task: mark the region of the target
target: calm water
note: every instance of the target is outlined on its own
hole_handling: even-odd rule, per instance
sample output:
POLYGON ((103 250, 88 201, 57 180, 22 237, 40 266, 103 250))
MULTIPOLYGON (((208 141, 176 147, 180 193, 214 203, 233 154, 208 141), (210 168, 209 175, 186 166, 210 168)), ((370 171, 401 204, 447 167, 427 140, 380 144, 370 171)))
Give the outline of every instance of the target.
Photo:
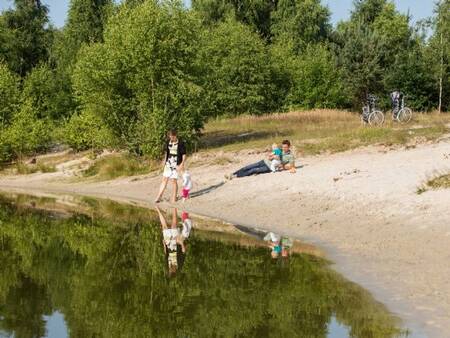
POLYGON ((109 202, 85 199, 76 204, 67 199, 64 206, 51 199, 0 197, 0 337, 267 337, 394 337, 406 335, 399 327, 399 321, 391 315, 364 290, 329 269, 327 262, 309 255, 301 254, 297 247, 285 239, 264 241, 229 229, 215 228, 209 224, 193 221, 194 229, 188 234, 190 217, 179 210, 170 210, 159 217, 156 212, 109 202), (162 230, 171 228, 178 235, 171 238, 162 230))

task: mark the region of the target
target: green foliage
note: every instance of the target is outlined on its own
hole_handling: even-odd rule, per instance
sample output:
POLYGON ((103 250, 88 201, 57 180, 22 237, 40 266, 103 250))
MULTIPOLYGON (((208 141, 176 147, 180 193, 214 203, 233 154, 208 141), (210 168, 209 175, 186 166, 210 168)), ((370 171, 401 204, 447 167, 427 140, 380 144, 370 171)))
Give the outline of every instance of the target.
POLYGON ((276 10, 273 15, 273 21, 272 30, 276 40, 289 40, 293 42, 293 46, 294 52, 298 54, 304 51, 309 44, 314 44, 320 42, 326 41, 329 37, 331 33, 330 14, 328 8, 322 5, 320 0, 280 0, 276 10))
POLYGON ((32 70, 24 80, 21 98, 23 102, 33 107, 37 119, 52 119, 56 120, 62 116, 63 116, 64 102, 59 95, 59 85, 54 71, 50 69, 47 65, 43 64, 36 67, 32 70))
POLYGON ((426 54, 426 50, 423 42, 417 39, 415 45, 395 56, 395 61, 390 69, 385 75, 385 88, 390 91, 401 89, 405 93, 407 93, 406 103, 412 109, 420 111, 428 111, 432 109, 434 103, 438 101, 437 94, 438 96, 437 83, 433 77, 433 69, 426 54))
POLYGON ((236 115, 244 113, 259 114, 269 111, 274 108, 271 95, 271 76, 270 59, 265 46, 256 33, 252 33, 249 28, 242 24, 230 19, 215 26, 203 34, 198 62, 202 70, 201 82, 205 91, 204 102, 204 111, 208 116, 231 115, 236 115))
POLYGON ((0 59, 4 59, 11 70, 22 76, 28 73, 34 67, 47 59, 49 50, 52 42, 52 35, 53 29, 48 26, 48 8, 40 3, 40 1, 18 0, 14 0, 15 8, 3 12, 0 17, 0 55, 0 59))
POLYGON ((286 77, 288 77, 291 85, 284 104, 290 107, 315 108, 334 108, 346 106, 348 102, 346 90, 341 72, 337 69, 337 61, 326 45, 312 45, 307 47, 304 53, 298 56, 291 52, 289 44, 280 44, 274 48, 273 52, 278 61, 285 65, 286 77))
POLYGON ((19 80, 17 76, 9 70, 6 64, 0 62, 0 133, 8 125, 15 111, 18 109, 20 96, 19 87, 19 80))
POLYGON ((112 146, 113 142, 112 136, 107 128, 103 124, 99 116, 87 110, 80 113, 73 114, 64 126, 62 130, 61 139, 75 151, 80 151, 89 149, 98 150, 112 146))
POLYGON ((232 18, 246 25, 254 32, 258 32, 263 39, 270 40, 272 35, 271 31, 272 15, 277 6, 277 0, 248 0, 244 1, 228 0, 223 1, 209 0, 192 0, 192 8, 198 13, 204 23, 208 25, 214 24, 232 18))
POLYGON ((140 5, 130 8, 126 6, 121 7, 117 15, 111 18, 106 30, 103 44, 95 44, 82 49, 74 73, 74 84, 77 96, 84 108, 98 113, 104 123, 122 145, 130 149, 138 149, 153 156, 159 157, 167 130, 171 127, 177 127, 182 138, 188 141, 193 139, 202 126, 203 120, 199 108, 200 89, 194 82, 195 70, 193 66, 195 57, 199 25, 197 20, 178 3, 168 3, 158 4, 152 1, 148 1, 140 5))
POLYGON ((38 116, 39 112, 35 110, 31 102, 27 101, 22 104, 21 110, 13 117, 10 127, 4 132, 6 143, 14 153, 14 157, 18 157, 20 159, 22 156, 44 151, 48 148, 52 140, 52 122, 48 119, 39 119, 38 116))

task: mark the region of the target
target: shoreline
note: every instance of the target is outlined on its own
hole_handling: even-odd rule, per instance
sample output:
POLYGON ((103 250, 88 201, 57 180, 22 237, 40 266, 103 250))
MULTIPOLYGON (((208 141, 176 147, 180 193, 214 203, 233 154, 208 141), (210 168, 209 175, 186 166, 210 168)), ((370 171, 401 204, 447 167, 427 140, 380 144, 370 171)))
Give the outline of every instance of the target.
MULTIPOLYGON (((315 252, 305 252, 305 254, 316 255, 330 261, 330 268, 340 274, 346 279, 358 285, 368 291, 376 301, 384 305, 393 316, 399 318, 401 322, 401 327, 412 331, 408 337, 413 338, 427 337, 423 331, 412 321, 419 317, 412 316, 404 316, 403 311, 399 312, 395 310, 400 308, 405 309, 407 304, 402 304, 401 308, 388 301, 391 297, 388 292, 367 279, 359 278, 354 266, 348 259, 341 259, 344 255, 334 248, 324 243, 317 239, 304 237, 301 238, 293 237, 294 240, 298 240, 302 243, 313 247, 315 252)), ((39 197, 72 196, 105 199, 117 202, 150 209, 155 207, 154 203, 145 201, 140 199, 126 198, 118 196, 91 193, 87 194, 78 193, 63 189, 52 189, 38 188, 26 189, 22 187, 7 186, 7 187, 0 185, 0 194, 4 193, 28 195, 39 197)), ((249 225, 241 225, 209 215, 200 214, 188 208, 183 208, 194 216, 206 220, 210 220, 214 222, 218 222, 237 227, 241 226, 245 228, 263 232, 267 232, 275 229, 267 229, 249 225)), ((164 202, 163 207, 170 207, 174 204, 164 202)), ((288 232, 279 232, 281 235, 294 236, 288 232)))
MULTIPOLYGON (((448 266, 450 230, 450 190, 431 191, 417 196, 416 189, 430 174, 450 169, 450 142, 445 142, 421 145, 413 149, 387 151, 383 148, 371 147, 336 154, 303 158, 301 164, 307 164, 296 174, 280 173, 246 178, 223 183, 223 174, 259 158, 254 155, 242 156, 237 164, 196 167, 191 170, 195 185, 193 192, 204 192, 182 205, 192 213, 233 224, 279 232, 324 249, 327 258, 334 262, 332 268, 369 291, 395 315, 401 318, 407 327, 413 330, 412 337, 444 337, 450 328, 450 270, 448 266)), ((19 190, 23 193, 42 192, 82 195, 108 199, 150 207, 161 178, 151 175, 100 182, 67 182, 61 173, 8 177, 0 177, 0 190, 19 190)))

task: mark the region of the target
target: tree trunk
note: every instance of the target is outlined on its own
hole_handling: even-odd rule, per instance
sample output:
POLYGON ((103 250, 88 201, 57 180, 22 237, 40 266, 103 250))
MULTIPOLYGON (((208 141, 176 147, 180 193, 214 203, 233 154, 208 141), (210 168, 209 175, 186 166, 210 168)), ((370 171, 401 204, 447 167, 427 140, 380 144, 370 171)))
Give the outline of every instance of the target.
POLYGON ((443 86, 444 66, 444 54, 443 37, 443 33, 441 32, 440 36, 441 48, 440 67, 439 86, 439 100, 438 113, 440 114, 442 111, 442 104, 443 86))

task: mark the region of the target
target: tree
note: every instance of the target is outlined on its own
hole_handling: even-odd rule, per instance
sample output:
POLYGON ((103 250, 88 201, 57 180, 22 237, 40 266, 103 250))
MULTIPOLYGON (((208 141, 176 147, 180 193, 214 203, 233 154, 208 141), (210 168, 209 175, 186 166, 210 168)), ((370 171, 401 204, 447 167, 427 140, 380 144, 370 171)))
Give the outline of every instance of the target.
POLYGON ((78 52, 83 44, 89 44, 103 41, 103 34, 104 28, 113 8, 112 0, 71 0, 69 9, 67 22, 62 31, 55 32, 55 40, 52 49, 51 63, 56 69, 54 76, 54 80, 57 85, 56 89, 59 103, 59 117, 63 117, 70 116, 76 109, 77 105, 74 99, 72 87, 71 76, 78 52))
POLYGON ((358 22, 363 25, 368 25, 372 24, 381 13, 384 8, 388 2, 385 0, 354 0, 353 4, 354 8, 351 14, 351 21, 358 22))
POLYGON ((435 33, 432 39, 431 45, 436 47, 437 54, 434 58, 437 62, 436 72, 439 83, 439 96, 438 111, 441 112, 444 107, 450 106, 450 98, 444 94, 450 93, 449 87, 450 85, 450 78, 448 70, 450 69, 450 0, 440 0, 436 5, 435 33))
POLYGON ((198 62, 202 71, 201 84, 205 91, 204 102, 204 111, 207 116, 236 115, 245 113, 258 114, 268 111, 273 108, 270 95, 271 77, 270 60, 263 42, 256 33, 251 32, 249 27, 230 19, 204 32, 202 39, 198 62))
POLYGON ((283 44, 274 47, 274 57, 283 64, 289 80, 290 87, 284 103, 288 108, 296 108, 300 107, 308 109, 315 108, 333 108, 348 106, 348 95, 343 80, 342 74, 337 67, 337 62, 335 57, 326 45, 321 44, 308 46, 305 52, 300 55, 296 55, 289 49, 290 45, 283 44))
POLYGON ((104 42, 82 47, 74 72, 73 80, 77 97, 84 110, 88 110, 97 113, 104 123, 121 145, 131 150, 139 150, 156 157, 160 155, 167 130, 172 127, 177 127, 181 137, 188 141, 193 139, 202 126, 204 118, 201 113, 199 103, 200 89, 194 80, 196 72, 194 62, 196 58, 199 23, 193 15, 184 9, 181 3, 148 1, 135 7, 122 6, 117 14, 110 19, 104 37, 104 42))
POLYGON ((230 18, 233 18, 240 22, 249 26, 251 30, 259 33, 261 37, 269 41, 272 35, 271 30, 271 17, 278 4, 278 0, 226 0, 222 1, 210 0, 193 0, 192 3, 194 10, 198 12, 206 24, 210 24, 220 22, 230 18))
POLYGON ((10 69, 21 76, 25 76, 29 71, 39 63, 47 60, 52 41, 53 29, 49 24, 48 17, 48 8, 40 3, 40 1, 20 0, 15 0, 15 8, 5 11, 1 14, 0 25, 0 40, 3 44, 0 48, 0 57, 6 61, 10 69))
POLYGON ((10 71, 6 64, 0 62, 0 126, 0 132, 2 132, 5 127, 8 126, 11 119, 14 113, 18 108, 19 104, 20 94, 18 86, 19 86, 19 80, 17 75, 10 71))
POLYGON ((293 43, 294 52, 298 54, 304 51, 309 44, 313 44, 325 41, 329 38, 331 32, 330 15, 328 8, 322 5, 320 0, 280 0, 276 10, 273 15, 272 31, 275 39, 282 40, 291 40, 293 43))
POLYGON ((23 89, 21 95, 22 102, 28 102, 33 108, 36 114, 36 119, 44 119, 49 118, 55 120, 60 119, 63 115, 66 105, 65 98, 60 96, 60 87, 54 70, 52 70, 47 64, 42 64, 35 67, 26 77, 23 82, 23 89))
POLYGON ((409 54, 414 43, 408 17, 399 13, 393 4, 383 0, 360 0, 355 2, 355 8, 349 21, 340 24, 337 29, 337 37, 336 41, 339 46, 338 51, 340 64, 343 68, 346 81, 354 106, 359 106, 369 93, 376 94, 382 97, 387 97, 386 93, 394 89, 384 87, 390 82, 384 80, 387 75, 394 71, 393 67, 399 67, 399 62, 409 54))

